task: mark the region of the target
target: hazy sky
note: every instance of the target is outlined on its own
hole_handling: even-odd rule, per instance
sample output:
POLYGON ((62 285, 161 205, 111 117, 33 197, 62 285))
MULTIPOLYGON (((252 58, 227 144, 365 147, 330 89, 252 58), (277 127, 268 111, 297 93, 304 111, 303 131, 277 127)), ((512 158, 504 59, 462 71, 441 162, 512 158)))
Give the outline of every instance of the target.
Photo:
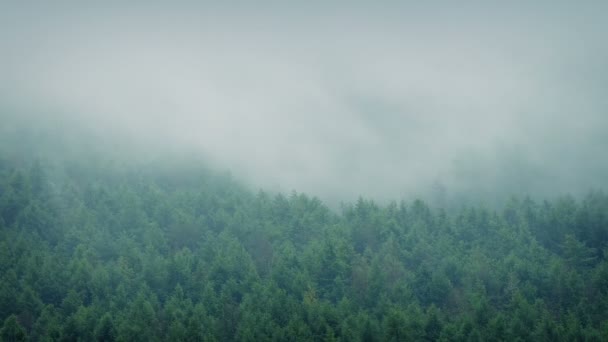
POLYGON ((329 6, 314 1, 304 5, 227 6, 175 4, 89 6, 0 4, 0 100, 27 110, 36 110, 50 120, 57 111, 73 116, 74 127, 84 124, 100 129, 108 138, 126 135, 155 149, 165 146, 194 149, 216 164, 260 188, 306 191, 328 199, 351 198, 362 193, 376 198, 397 198, 425 190, 437 181, 456 191, 472 189, 490 192, 504 184, 514 190, 547 193, 582 190, 607 184, 608 149, 608 2, 552 2, 452 5, 429 2, 425 5, 406 5, 395 2, 374 5, 348 4, 329 6))

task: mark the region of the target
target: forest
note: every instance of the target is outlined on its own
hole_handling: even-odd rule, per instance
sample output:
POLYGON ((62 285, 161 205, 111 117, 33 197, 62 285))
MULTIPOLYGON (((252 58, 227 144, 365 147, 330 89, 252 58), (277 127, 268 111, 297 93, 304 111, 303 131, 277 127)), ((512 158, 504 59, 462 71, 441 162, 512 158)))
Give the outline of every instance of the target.
POLYGON ((608 341, 608 1, 349 1, 242 1, 0 1, 0 341, 256 341, 608 341))
POLYGON ((608 195, 597 189, 580 198, 565 196, 546 200, 515 196, 500 207, 452 204, 448 210, 417 200, 380 203, 363 197, 334 210, 312 195, 294 192, 288 194, 249 190, 228 174, 214 172, 204 166, 114 163, 97 159, 62 161, 5 153, 0 159, 0 337, 1 341, 506 341, 608 341, 608 195))

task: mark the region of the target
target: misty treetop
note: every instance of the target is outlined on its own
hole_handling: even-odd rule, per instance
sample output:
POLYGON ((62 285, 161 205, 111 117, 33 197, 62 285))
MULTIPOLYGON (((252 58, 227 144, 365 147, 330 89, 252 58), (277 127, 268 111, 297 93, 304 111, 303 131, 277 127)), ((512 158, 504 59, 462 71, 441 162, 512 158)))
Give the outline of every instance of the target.
POLYGON ((2 340, 65 341, 205 341, 226 340, 457 341, 468 340, 593 341, 608 340, 608 195, 598 190, 581 199, 564 197, 548 201, 535 201, 529 198, 512 199, 502 209, 466 206, 448 211, 431 207, 420 200, 382 205, 362 198, 336 212, 316 198, 301 193, 277 194, 250 191, 229 177, 196 167, 107 166, 101 170, 88 163, 15 160, 3 157, 0 169, 0 333, 2 340))
POLYGON ((421 197, 436 179, 443 181, 451 190, 493 199, 495 192, 530 193, 545 198, 565 193, 580 194, 591 188, 608 187, 608 140, 607 63, 608 1, 544 1, 484 1, 436 3, 432 1, 351 1, 348 5, 326 1, 242 4, 214 4, 210 1, 189 1, 181 6, 168 1, 105 4, 94 7, 76 1, 33 4, 27 1, 2 1, 0 16, 0 117, 6 112, 24 118, 26 126, 42 125, 62 135, 74 127, 88 132, 67 147, 86 145, 99 149, 94 137, 105 136, 105 150, 119 150, 142 144, 145 151, 192 149, 234 172, 238 178, 269 190, 273 185, 317 195, 326 200, 354 200, 359 195, 380 200, 399 198, 405 193, 421 197))
POLYGON ((608 341, 608 193, 608 100, 607 1, 521 1, 448 3, 414 1, 330 3, 326 1, 214 4, 210 1, 99 4, 15 1, 1 1, 0 6, 0 341, 608 341))

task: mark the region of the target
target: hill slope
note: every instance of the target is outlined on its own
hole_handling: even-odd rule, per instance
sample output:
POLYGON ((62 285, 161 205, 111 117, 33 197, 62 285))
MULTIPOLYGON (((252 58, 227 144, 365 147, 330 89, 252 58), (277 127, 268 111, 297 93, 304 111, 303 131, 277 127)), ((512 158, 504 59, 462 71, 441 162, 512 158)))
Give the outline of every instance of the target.
POLYGON ((599 340, 608 338, 608 269, 606 245, 608 238, 608 195, 595 191, 582 200, 567 197, 538 203, 528 199, 513 200, 500 211, 468 206, 451 213, 432 209, 421 201, 380 206, 365 198, 344 207, 341 213, 332 212, 318 199, 302 194, 253 193, 226 176, 218 176, 202 168, 158 165, 122 166, 100 163, 26 162, 4 157, 0 167, 0 318, 4 323, 2 337, 23 333, 32 339, 152 341, 157 340, 509 340, 599 340))

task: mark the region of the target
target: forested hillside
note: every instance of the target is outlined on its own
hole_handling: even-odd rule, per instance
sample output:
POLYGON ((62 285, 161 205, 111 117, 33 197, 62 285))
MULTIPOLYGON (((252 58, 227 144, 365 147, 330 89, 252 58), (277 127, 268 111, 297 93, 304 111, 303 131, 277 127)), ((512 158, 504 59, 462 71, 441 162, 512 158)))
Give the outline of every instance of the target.
POLYGON ((0 342, 9 341, 298 341, 608 341, 608 1, 266 1, 98 1, 0 1, 0 342))
POLYGON ((0 331, 1 340, 66 341, 265 341, 339 340, 344 341, 519 341, 608 341, 608 196, 600 191, 591 192, 583 199, 564 197, 548 201, 516 198, 500 209, 464 206, 447 211, 416 201, 380 205, 363 197, 336 213, 310 194, 252 192, 229 177, 195 167, 74 162, 28 161, 5 155, 0 164, 0 331))

